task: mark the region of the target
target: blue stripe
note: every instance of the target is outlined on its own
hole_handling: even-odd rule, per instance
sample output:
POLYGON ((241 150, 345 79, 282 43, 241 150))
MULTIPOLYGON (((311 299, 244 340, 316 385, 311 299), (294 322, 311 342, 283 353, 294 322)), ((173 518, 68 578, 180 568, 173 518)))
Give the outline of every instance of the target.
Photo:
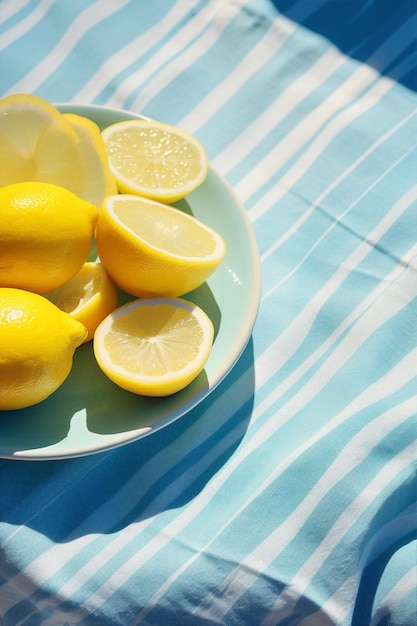
POLYGON ((199 407, 150 437, 109 452, 60 462, 0 462, 0 620, 4 625, 79 622, 87 626, 179 625, 296 626, 306 620, 333 626, 350 626, 363 614, 375 626, 386 607, 394 624, 408 621, 416 602, 409 587, 415 520, 415 357, 416 343, 415 222, 417 194, 415 3, 371 0, 360 3, 323 0, 152 0, 29 1, 0 3, 0 96, 16 91, 32 91, 51 101, 92 102, 131 109, 190 130, 203 141, 214 167, 232 184, 253 225, 262 263, 262 302, 249 345, 229 375, 199 407))

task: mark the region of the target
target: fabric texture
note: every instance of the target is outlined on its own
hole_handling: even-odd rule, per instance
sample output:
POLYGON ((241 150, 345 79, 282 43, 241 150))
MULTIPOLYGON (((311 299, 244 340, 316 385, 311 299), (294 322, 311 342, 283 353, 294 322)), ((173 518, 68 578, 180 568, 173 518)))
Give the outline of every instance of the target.
POLYGON ((245 207, 257 241, 262 267, 262 298, 253 334, 241 358, 226 378, 196 409, 153 435, 111 451, 75 459, 41 462, 0 459, 0 622, 2 626, 136 626, 411 626, 416 624, 416 425, 417 303, 416 226, 417 173, 416 22, 415 3, 386 0, 281 0, 0 0, 0 97, 17 92, 34 93, 53 102, 92 103, 126 109, 185 128, 203 142, 213 167, 228 181, 245 207))

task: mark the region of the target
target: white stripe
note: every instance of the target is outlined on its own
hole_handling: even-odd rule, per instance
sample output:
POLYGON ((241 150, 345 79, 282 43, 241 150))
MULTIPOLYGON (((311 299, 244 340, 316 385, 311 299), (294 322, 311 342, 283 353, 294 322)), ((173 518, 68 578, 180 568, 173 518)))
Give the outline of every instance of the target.
MULTIPOLYGON (((124 108, 130 95, 142 86, 142 90, 146 90, 144 83, 153 75, 157 76, 155 80, 159 80, 161 69, 176 56, 181 50, 185 50, 190 43, 207 28, 207 24, 212 20, 217 10, 224 5, 223 0, 213 0, 197 13, 194 18, 188 20, 184 27, 177 33, 163 46, 158 48, 154 55, 136 71, 131 74, 124 80, 120 81, 116 89, 106 103, 110 105, 124 108)), ((129 109, 134 110, 139 110, 136 105, 129 105, 129 109)), ((239 8, 243 1, 245 0, 239 0, 239 8)))
MULTIPOLYGON (((344 109, 324 126, 319 135, 296 162, 262 198, 249 212, 249 216, 253 221, 261 216, 272 206, 277 204, 281 198, 285 196, 289 189, 304 176, 306 172, 329 144, 347 127, 355 120, 373 107, 392 88, 392 83, 387 80, 380 80, 366 93, 366 97, 360 99, 344 109)), ((304 145, 304 140, 317 131, 316 120, 313 120, 312 128, 309 128, 308 118, 304 118, 303 122, 287 135, 283 141, 262 161, 265 168, 267 158, 272 159, 269 169, 274 165, 282 166, 289 157, 294 155, 298 149, 304 145)), ((384 141, 417 113, 415 109, 406 118, 401 120, 395 127, 389 130, 357 158, 355 162, 338 177, 331 186, 327 188, 319 198, 317 202, 343 180, 384 141)), ((270 177, 269 172, 265 170, 266 176, 270 177)), ((314 117, 314 112, 308 117, 314 117)), ((249 186, 248 193, 252 192, 249 186)))
MULTIPOLYGON (((413 502, 408 508, 400 512, 395 518, 391 520, 376 533, 370 539, 363 550, 359 561, 357 570, 361 573, 368 564, 388 550, 393 543, 397 543, 412 533, 416 531, 416 526, 415 503, 413 502)), ((341 622, 341 607, 345 606, 344 624, 351 615, 351 607, 343 600, 346 596, 343 584, 332 596, 327 599, 323 606, 333 612, 339 608, 339 615, 341 622)), ((356 596, 358 585, 358 579, 357 572, 355 572, 355 594, 356 596)), ((406 588, 404 591, 406 596, 407 591, 406 588)))
POLYGON ((159 93, 189 67, 195 64, 215 44, 229 24, 241 10, 241 6, 245 4, 245 0, 234 0, 234 3, 223 3, 221 12, 214 21, 208 24, 206 28, 195 42, 184 50, 181 54, 176 54, 171 50, 170 60, 169 64, 160 71, 142 90, 130 106, 131 109, 140 111, 159 93))
MULTIPOLYGON (((239 164, 261 141, 269 136, 273 128, 277 126, 295 107, 317 89, 345 63, 346 58, 333 47, 325 52, 317 61, 287 87, 269 106, 264 112, 254 116, 254 121, 246 125, 245 130, 234 141, 230 142, 224 150, 212 160, 213 166, 226 174, 239 164)), ((321 106, 316 108, 321 110, 320 119, 321 123, 328 117, 331 104, 328 97, 321 106)), ((368 69, 363 72, 365 81, 363 88, 373 79, 374 73, 368 69)), ((346 95, 344 88, 345 82, 337 91, 338 97, 329 98, 337 100, 346 95)), ((285 162, 292 155, 291 151, 280 156, 278 163, 285 162)), ((302 143, 294 148, 294 153, 310 138, 304 135, 302 143)), ((259 170, 256 177, 263 174, 259 170)), ((313 127, 310 120, 308 126, 313 127)), ((312 128, 311 134, 317 130, 312 128)), ((311 113, 307 119, 311 118, 311 113)))
POLYGON ((363 548, 359 564, 359 568, 362 572, 367 566, 389 550, 393 544, 398 546, 400 541, 406 542, 406 538, 417 531, 416 503, 413 501, 406 509, 401 511, 397 516, 390 520, 382 527, 378 531, 378 532, 368 539, 367 545, 363 548))
MULTIPOLYGON (((342 219, 364 198, 394 169, 411 153, 415 151, 417 144, 403 154, 372 182, 371 186, 364 190, 351 204, 346 207, 341 214, 336 217, 331 216, 332 222, 301 259, 289 272, 264 294, 263 299, 267 298, 272 293, 283 285, 305 262, 315 249, 338 224, 342 223, 342 219)), ((314 211, 317 206, 320 206, 321 201, 341 182, 339 178, 344 178, 343 174, 320 195, 320 197, 311 204, 309 208, 297 222, 261 256, 261 261, 265 261, 272 254, 285 242, 314 211)), ((368 237, 363 241, 372 247, 374 242, 368 237)), ((372 147, 372 151, 376 150, 380 144, 378 140, 372 147)), ((347 172, 348 172, 357 165, 356 161, 347 172)), ((386 219, 385 215, 382 221, 386 219)))
MULTIPOLYGON (((416 257, 417 253, 417 244, 410 249, 406 258, 400 263, 396 267, 375 290, 370 293, 345 319, 314 352, 276 387, 255 409, 252 419, 253 423, 266 412, 269 408, 304 376, 336 342, 365 312, 370 311, 372 306, 383 296, 389 285, 394 284, 399 276, 403 271, 403 263, 416 257)), ((285 361, 294 354, 312 326, 320 306, 318 301, 316 310, 311 300, 308 309, 304 309, 293 329, 288 335, 280 337, 257 360, 257 380, 258 388, 265 383, 278 371, 285 361), (274 363, 274 368, 271 368, 271 363, 274 363)), ((329 296, 336 289, 337 283, 331 287, 328 282, 329 296)))
MULTIPOLYGON (((343 266, 338 267, 331 277, 306 305, 298 316, 294 318, 283 333, 257 359, 257 385, 259 389, 271 376, 271 370, 270 363, 274 363, 274 372, 280 369, 287 359, 296 352, 308 334, 325 302, 330 299, 344 281, 348 273, 353 270, 364 260, 371 250, 369 242, 378 242, 399 218, 417 199, 417 185, 404 195, 380 221, 374 229, 369 234, 367 240, 363 241, 344 261, 343 266)), ((364 299, 329 336, 316 352, 295 371, 293 375, 298 371, 300 376, 304 374, 307 367, 316 362, 353 322, 369 308, 381 295, 386 289, 388 284, 394 282, 403 270, 405 264, 410 263, 417 254, 417 245, 411 248, 401 261, 383 281, 372 291, 364 299)))
MULTIPOLYGON (((73 538, 69 535, 64 543, 54 545, 33 561, 17 575, 8 581, 7 586, 13 589, 17 587, 23 590, 28 587, 28 581, 41 577, 44 582, 57 573, 64 564, 72 559, 76 553, 83 549, 100 537, 100 533, 89 533, 88 529, 95 526, 95 519, 102 520, 107 519, 110 527, 120 520, 109 520, 108 510, 121 511, 121 516, 127 516, 132 509, 136 507, 136 502, 131 500, 131 493, 137 489, 137 482, 149 484, 149 489, 160 479, 160 472, 166 458, 173 456, 172 449, 187 448, 190 455, 196 446, 201 444, 199 436, 193 436, 193 428, 178 437, 173 443, 154 456, 133 475, 114 496, 107 501, 72 531, 73 538)), ((142 513, 142 520, 125 528, 123 534, 119 534, 78 570, 74 574, 60 589, 60 595, 75 593, 111 558, 149 525, 152 524, 156 504, 166 510, 178 494, 178 483, 184 481, 184 475, 180 475, 177 482, 172 482, 158 494, 158 503, 154 499, 142 513)), ((235 383, 228 388, 216 402, 211 405, 205 413, 206 431, 206 438, 211 437, 223 423, 224 408, 233 406, 235 411, 239 411, 250 398, 252 393, 252 384, 248 383, 247 376, 251 376, 250 372, 245 372, 235 383)), ((194 464, 189 473, 195 476, 202 474, 207 467, 231 445, 237 444, 243 427, 239 424, 231 431, 198 463, 194 464)), ((54 506, 56 499, 61 498, 62 491, 56 497, 22 524, 2 543, 5 547, 24 527, 33 525, 33 520, 50 505, 54 506)), ((8 598, 11 603, 3 608, 8 610, 14 606, 13 592, 8 598)), ((28 595, 33 590, 29 586, 28 595)), ((196 426, 197 430, 201 433, 200 427, 196 426)), ((75 485, 71 484, 67 490, 75 485)))
MULTIPOLYGON (((341 368, 345 365, 366 340, 391 318, 393 317, 417 296, 417 284, 415 268, 407 267, 391 285, 387 286, 380 296, 373 302, 369 303, 369 308, 364 311, 362 315, 340 341, 335 349, 326 359, 322 366, 317 369, 299 391, 292 394, 291 399, 286 402, 285 406, 280 408, 280 424, 286 422, 297 413, 300 406, 304 406, 308 402, 315 398, 341 368)), ((279 368, 279 364, 274 363, 275 372, 279 368)), ((276 391, 273 395, 277 399, 276 391)))
MULTIPOLYGON (((402 417, 404 410, 415 411, 415 399, 405 402, 375 419, 356 435, 340 455, 336 458, 315 487, 293 512, 274 532, 243 560, 213 593, 208 595, 204 603, 200 603, 200 607, 205 606, 209 608, 212 603, 216 606, 216 619, 222 618, 230 607, 230 598, 228 588, 232 580, 238 578, 238 585, 233 595, 234 602, 246 591, 245 580, 245 572, 264 570, 287 545, 306 521, 308 510, 312 511, 320 502, 324 494, 345 475, 350 467, 355 467, 367 456, 371 442, 375 444, 398 425, 398 419, 402 417), (225 612, 221 612, 219 605, 222 596, 227 597, 225 612)), ((289 463, 287 458, 250 497, 203 548, 197 551, 179 568, 172 574, 153 596, 137 618, 144 619, 159 599, 175 581, 214 541, 237 516, 270 484, 271 484, 289 463)), ((412 462, 414 446, 410 446, 398 457, 405 456, 407 463, 412 462)), ((127 578, 117 575, 115 579, 118 587, 127 578)), ((300 454, 298 450, 291 455, 293 461, 300 454)), ((392 480, 392 459, 388 465, 390 466, 389 476, 392 480)), ((348 514, 353 507, 350 505, 343 515, 348 514)), ((172 537, 170 528, 165 534, 172 537)), ((251 575, 248 586, 254 582, 251 575)), ((345 532, 350 525, 342 527, 345 532)), ((335 523, 333 528, 337 529, 339 524, 335 523)), ((329 550, 334 545, 330 542, 329 550)), ((365 504, 371 501, 365 499, 365 504)), ((323 559, 318 559, 320 565, 323 559)), ((379 492, 375 490, 372 495, 379 492)), ((329 537, 334 538, 330 532, 329 537)))
MULTIPOLYGON (((345 118, 352 114, 351 122, 371 107, 388 91, 396 84, 386 77, 378 82, 366 95, 365 102, 354 103, 350 112, 342 111, 335 120, 331 120, 331 115, 352 101, 374 81, 378 78, 377 70, 367 65, 361 65, 350 77, 295 128, 251 169, 250 173, 235 186, 236 191, 245 201, 273 176, 293 156, 310 140, 320 127, 330 120, 323 134, 326 143, 317 147, 313 160, 311 158, 315 143, 308 151, 262 199, 262 206, 273 201, 277 202, 286 192, 289 187, 304 174, 308 167, 306 160, 312 163, 339 131, 344 129, 339 122, 345 122, 345 118), (374 103, 372 97, 376 98, 374 103)), ((225 174, 230 171, 266 137, 270 134, 271 128, 284 118, 289 112, 332 74, 347 58, 334 48, 330 48, 328 52, 321 58, 277 98, 263 114, 256 118, 236 140, 228 145, 226 149, 213 160, 213 165, 225 174), (330 61, 326 55, 334 55, 336 60, 330 61)), ((253 219, 264 213, 266 208, 259 208, 249 213, 253 219)))
MULTIPOLYGON (((330 529, 321 543, 317 545, 314 551, 304 563, 290 583, 295 586, 301 595, 305 591, 314 575, 319 571, 323 563, 323 556, 329 554, 349 531, 351 527, 371 504, 381 491, 409 466, 414 464, 415 456, 415 442, 412 442, 397 455, 389 459, 377 474, 366 485, 359 495, 354 499, 338 518, 330 529)), ((340 594, 337 603, 331 603, 334 607, 334 614, 338 615, 340 624, 343 618, 352 608, 353 598, 345 597, 340 594)), ((360 574, 359 567, 356 571, 356 590, 358 585, 360 574)), ((415 397, 411 402, 410 410, 415 413, 415 397)), ((270 626, 267 618, 261 626, 270 626)))
POLYGON ((116 80, 122 71, 124 71, 129 63, 137 62, 150 48, 154 46, 162 39, 192 10, 199 0, 190 0, 186 3, 176 3, 172 9, 165 15, 163 19, 130 42, 102 64, 100 68, 71 100, 80 102, 91 101, 107 86, 116 80))
POLYGON ((132 0, 97 0, 79 14, 56 45, 44 59, 19 81, 9 88, 9 92, 33 92, 44 82, 47 77, 57 70, 83 36, 94 26, 120 10, 124 6, 128 4, 132 0))
MULTIPOLYGON (((345 580, 335 593, 322 604, 320 609, 315 613, 302 620, 298 626, 310 626, 324 614, 333 618, 335 626, 341 624, 350 623, 352 618, 353 604, 350 598, 356 597, 358 586, 358 573, 363 571, 361 564, 358 564, 358 567, 354 574, 345 580)), ((399 600, 402 600, 416 589, 417 578, 415 568, 411 568, 403 577, 387 594, 384 599, 380 602, 379 607, 373 617, 370 626, 378 626, 382 617, 389 615, 393 606, 399 605, 399 600)), ((403 514, 413 519, 415 529, 415 505, 412 505, 405 511, 401 513, 400 518, 403 514)), ((393 539, 396 541, 403 536, 401 528, 400 534, 396 534, 393 527, 394 534, 390 533, 391 544, 393 539)), ((274 618, 276 614, 272 610, 268 618, 275 625, 274 618)), ((262 626, 269 626, 269 622, 266 620, 262 626)), ((389 525, 395 525, 397 517, 389 525)), ((280 610, 278 601, 275 609, 280 610)), ((320 626, 320 621, 318 621, 316 626, 320 626)))
MULTIPOLYGON (((263 198, 248 212, 251 219, 256 220, 279 201, 288 191, 305 173, 329 143, 354 120, 370 108, 367 101, 360 101, 350 108, 344 111, 329 124, 298 161, 280 180, 274 187, 264 194, 263 198)), ((320 202, 345 179, 382 144, 413 118, 416 114, 417 110, 413 110, 376 141, 324 190, 316 200, 315 205, 320 202)), ((284 243, 306 220, 314 209, 313 205, 293 226, 288 232, 280 238, 276 245, 277 248, 284 243)), ((386 93, 387 81, 381 89, 381 81, 370 93, 382 96, 386 93)))
POLYGON ((4 23, 19 12, 26 6, 30 4, 31 0, 0 0, 0 24, 4 23))
MULTIPOLYGON (((324 614, 327 619, 332 621, 328 625, 325 621, 326 626, 339 626, 343 623, 340 616, 340 607, 331 603, 325 601, 317 612, 304 618, 297 626, 321 626, 323 617, 324 614)), ((342 597, 350 599, 350 613, 353 608, 353 603, 357 587, 357 574, 355 573, 347 578, 339 588, 339 591, 342 597)), ((268 622, 266 622, 261 626, 267 626, 268 622)), ((272 620, 273 613, 271 613, 271 618, 272 620)), ((280 610, 278 606, 277 604, 277 610, 280 610)), ((346 622, 347 625, 350 622, 346 622)))
POLYGON ((273 22, 264 36, 239 63, 229 75, 207 94, 189 114, 177 124, 185 129, 194 134, 207 123, 227 101, 235 95, 251 77, 255 75, 282 47, 296 29, 296 24, 284 18, 279 18, 273 22))
MULTIPOLYGON (((110 588, 122 586, 134 570, 141 566, 148 561, 168 543, 201 513, 227 479, 246 457, 256 449, 271 436, 271 429, 277 430, 276 414, 270 421, 269 428, 262 427, 243 448, 215 477, 207 486, 204 491, 191 502, 185 510, 165 526, 163 534, 158 535, 143 548, 139 550, 114 573, 109 581, 110 588)), ((279 465, 273 474, 258 488, 251 495, 215 534, 206 545, 197 552, 176 571, 169 580, 169 584, 173 583, 178 575, 188 567, 200 554, 206 550, 240 513, 252 503, 264 489, 286 469, 305 451, 351 416, 350 406, 334 418, 312 438, 297 449, 279 465)), ((377 383, 371 386, 351 404, 357 410, 375 402, 375 398, 383 396, 393 392, 398 384, 400 386, 413 377, 413 365, 417 354, 417 350, 413 355, 407 357, 395 370, 396 375, 385 377, 377 383), (378 396, 375 395, 378 388, 378 396)), ((157 601, 156 596, 150 602, 157 601)), ((94 597, 89 600, 98 600, 94 597)))
MULTIPOLYGON (((308 143, 320 129, 329 125, 338 132, 344 127, 338 127, 336 121, 331 121, 331 116, 341 109, 341 119, 345 124, 349 122, 349 109, 346 113, 344 108, 368 88, 375 79, 376 73, 372 68, 361 66, 324 100, 294 128, 265 155, 235 187, 236 191, 245 201, 263 186, 270 178, 308 143)), ((271 129, 287 116, 294 108, 327 80, 347 59, 335 49, 331 47, 306 73, 301 76, 276 99, 265 112, 261 115, 233 142, 219 155, 213 160, 213 164, 224 172, 228 172, 240 162, 266 137, 271 133, 271 129)), ((366 92, 363 104, 354 104, 352 112, 356 117, 375 103, 372 97, 375 90, 379 99, 391 86, 391 81, 379 81, 372 91, 366 92)), ((297 180, 305 171, 305 165, 300 169, 295 164, 282 180, 283 186, 291 172, 298 174, 297 180)), ((326 145, 332 140, 325 129, 326 145)))
MULTIPOLYGON (((359 432, 331 464, 315 486, 290 515, 232 571, 216 590, 205 599, 204 604, 208 608, 216 597, 216 616, 223 617, 230 608, 229 587, 233 587, 233 582, 237 577, 239 581, 232 596, 233 602, 237 601, 254 581, 252 574, 245 582, 245 571, 261 572, 265 570, 308 523, 308 518, 320 503, 324 494, 329 493, 347 473, 361 464, 368 455, 371 448, 375 446, 397 426, 400 420, 404 419, 404 411, 411 415, 415 414, 415 397, 380 415, 359 432), (224 595, 228 598, 224 612, 219 614, 218 598, 224 595)), ((414 442, 386 462, 386 464, 366 485, 359 495, 347 506, 328 531, 325 537, 316 547, 289 583, 297 592, 293 607, 286 605, 279 616, 275 610, 273 622, 266 616, 261 626, 270 626, 279 618, 285 618, 305 591, 311 581, 323 565, 323 561, 349 532, 355 522, 372 504, 384 488, 415 459, 415 444, 414 442)), ((345 611, 340 597, 337 609, 345 611)), ((355 560, 355 546, 352 545, 351 559, 355 560)), ((348 596, 344 601, 351 606, 353 598, 348 596)), ((280 593, 275 606, 279 605, 280 593)), ((357 570, 357 581, 361 574, 357 570)))
POLYGON ((49 8, 54 2, 54 0, 41 0, 34 10, 0 37, 0 50, 3 50, 24 35, 43 19, 49 8))

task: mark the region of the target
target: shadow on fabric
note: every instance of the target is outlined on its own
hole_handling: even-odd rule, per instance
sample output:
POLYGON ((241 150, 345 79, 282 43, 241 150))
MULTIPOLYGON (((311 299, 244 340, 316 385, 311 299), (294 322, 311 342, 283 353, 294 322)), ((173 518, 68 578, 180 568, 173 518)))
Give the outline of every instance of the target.
POLYGON ((87 534, 98 533, 114 533, 128 525, 153 517, 164 511, 181 507, 198 495, 238 447, 247 429, 252 413, 254 397, 254 365, 253 344, 251 339, 237 363, 221 384, 195 408, 168 426, 147 437, 110 451, 84 457, 57 461, 2 461, 3 480, 9 472, 20 490, 13 496, 0 493, 0 516, 3 522, 20 528, 29 527, 55 542, 66 542, 87 534))
POLYGON ((405 597, 400 600, 401 619, 391 611, 398 612, 398 607, 383 606, 385 600, 380 597, 384 580, 387 584, 386 588, 391 590, 396 587, 397 582, 406 572, 406 560, 396 558, 396 555, 412 554, 409 566, 410 572, 415 566, 417 554, 416 549, 416 532, 415 477, 413 473, 409 478, 400 484, 385 500, 375 515, 366 535, 362 548, 364 565, 360 581, 352 619, 352 626, 362 626, 367 623, 377 626, 388 626, 396 624, 403 626, 415 626, 415 612, 417 605, 417 600, 414 596, 411 608, 405 597), (397 559, 403 571, 399 577, 393 566, 397 559), (375 621, 377 613, 381 615, 382 611, 383 616, 375 621), (413 615, 412 620, 407 619, 406 615, 413 615), (383 604, 379 606, 382 599, 383 604))
POLYGON ((356 60, 372 66, 381 74, 387 76, 413 90, 417 91, 417 14, 415 0, 332 0, 271 0, 280 13, 311 31, 318 33, 327 39, 345 54, 356 60))

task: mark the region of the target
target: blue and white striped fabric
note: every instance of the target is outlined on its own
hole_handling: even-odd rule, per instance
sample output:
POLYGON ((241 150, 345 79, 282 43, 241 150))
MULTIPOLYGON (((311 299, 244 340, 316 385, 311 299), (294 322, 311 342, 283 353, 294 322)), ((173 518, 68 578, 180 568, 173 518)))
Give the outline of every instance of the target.
POLYGON ((374 0, 70 0, 0 0, 0 96, 29 91, 54 102, 95 103, 131 110, 184 128, 203 140, 214 168, 228 180, 242 201, 252 223, 262 263, 263 289, 258 318, 247 348, 224 382, 195 410, 155 434, 115 450, 76 459, 40 462, 0 460, 0 622, 2 626, 135 626, 411 626, 416 624, 416 461, 417 267, 416 218, 417 182, 416 14, 414 1, 374 0))

